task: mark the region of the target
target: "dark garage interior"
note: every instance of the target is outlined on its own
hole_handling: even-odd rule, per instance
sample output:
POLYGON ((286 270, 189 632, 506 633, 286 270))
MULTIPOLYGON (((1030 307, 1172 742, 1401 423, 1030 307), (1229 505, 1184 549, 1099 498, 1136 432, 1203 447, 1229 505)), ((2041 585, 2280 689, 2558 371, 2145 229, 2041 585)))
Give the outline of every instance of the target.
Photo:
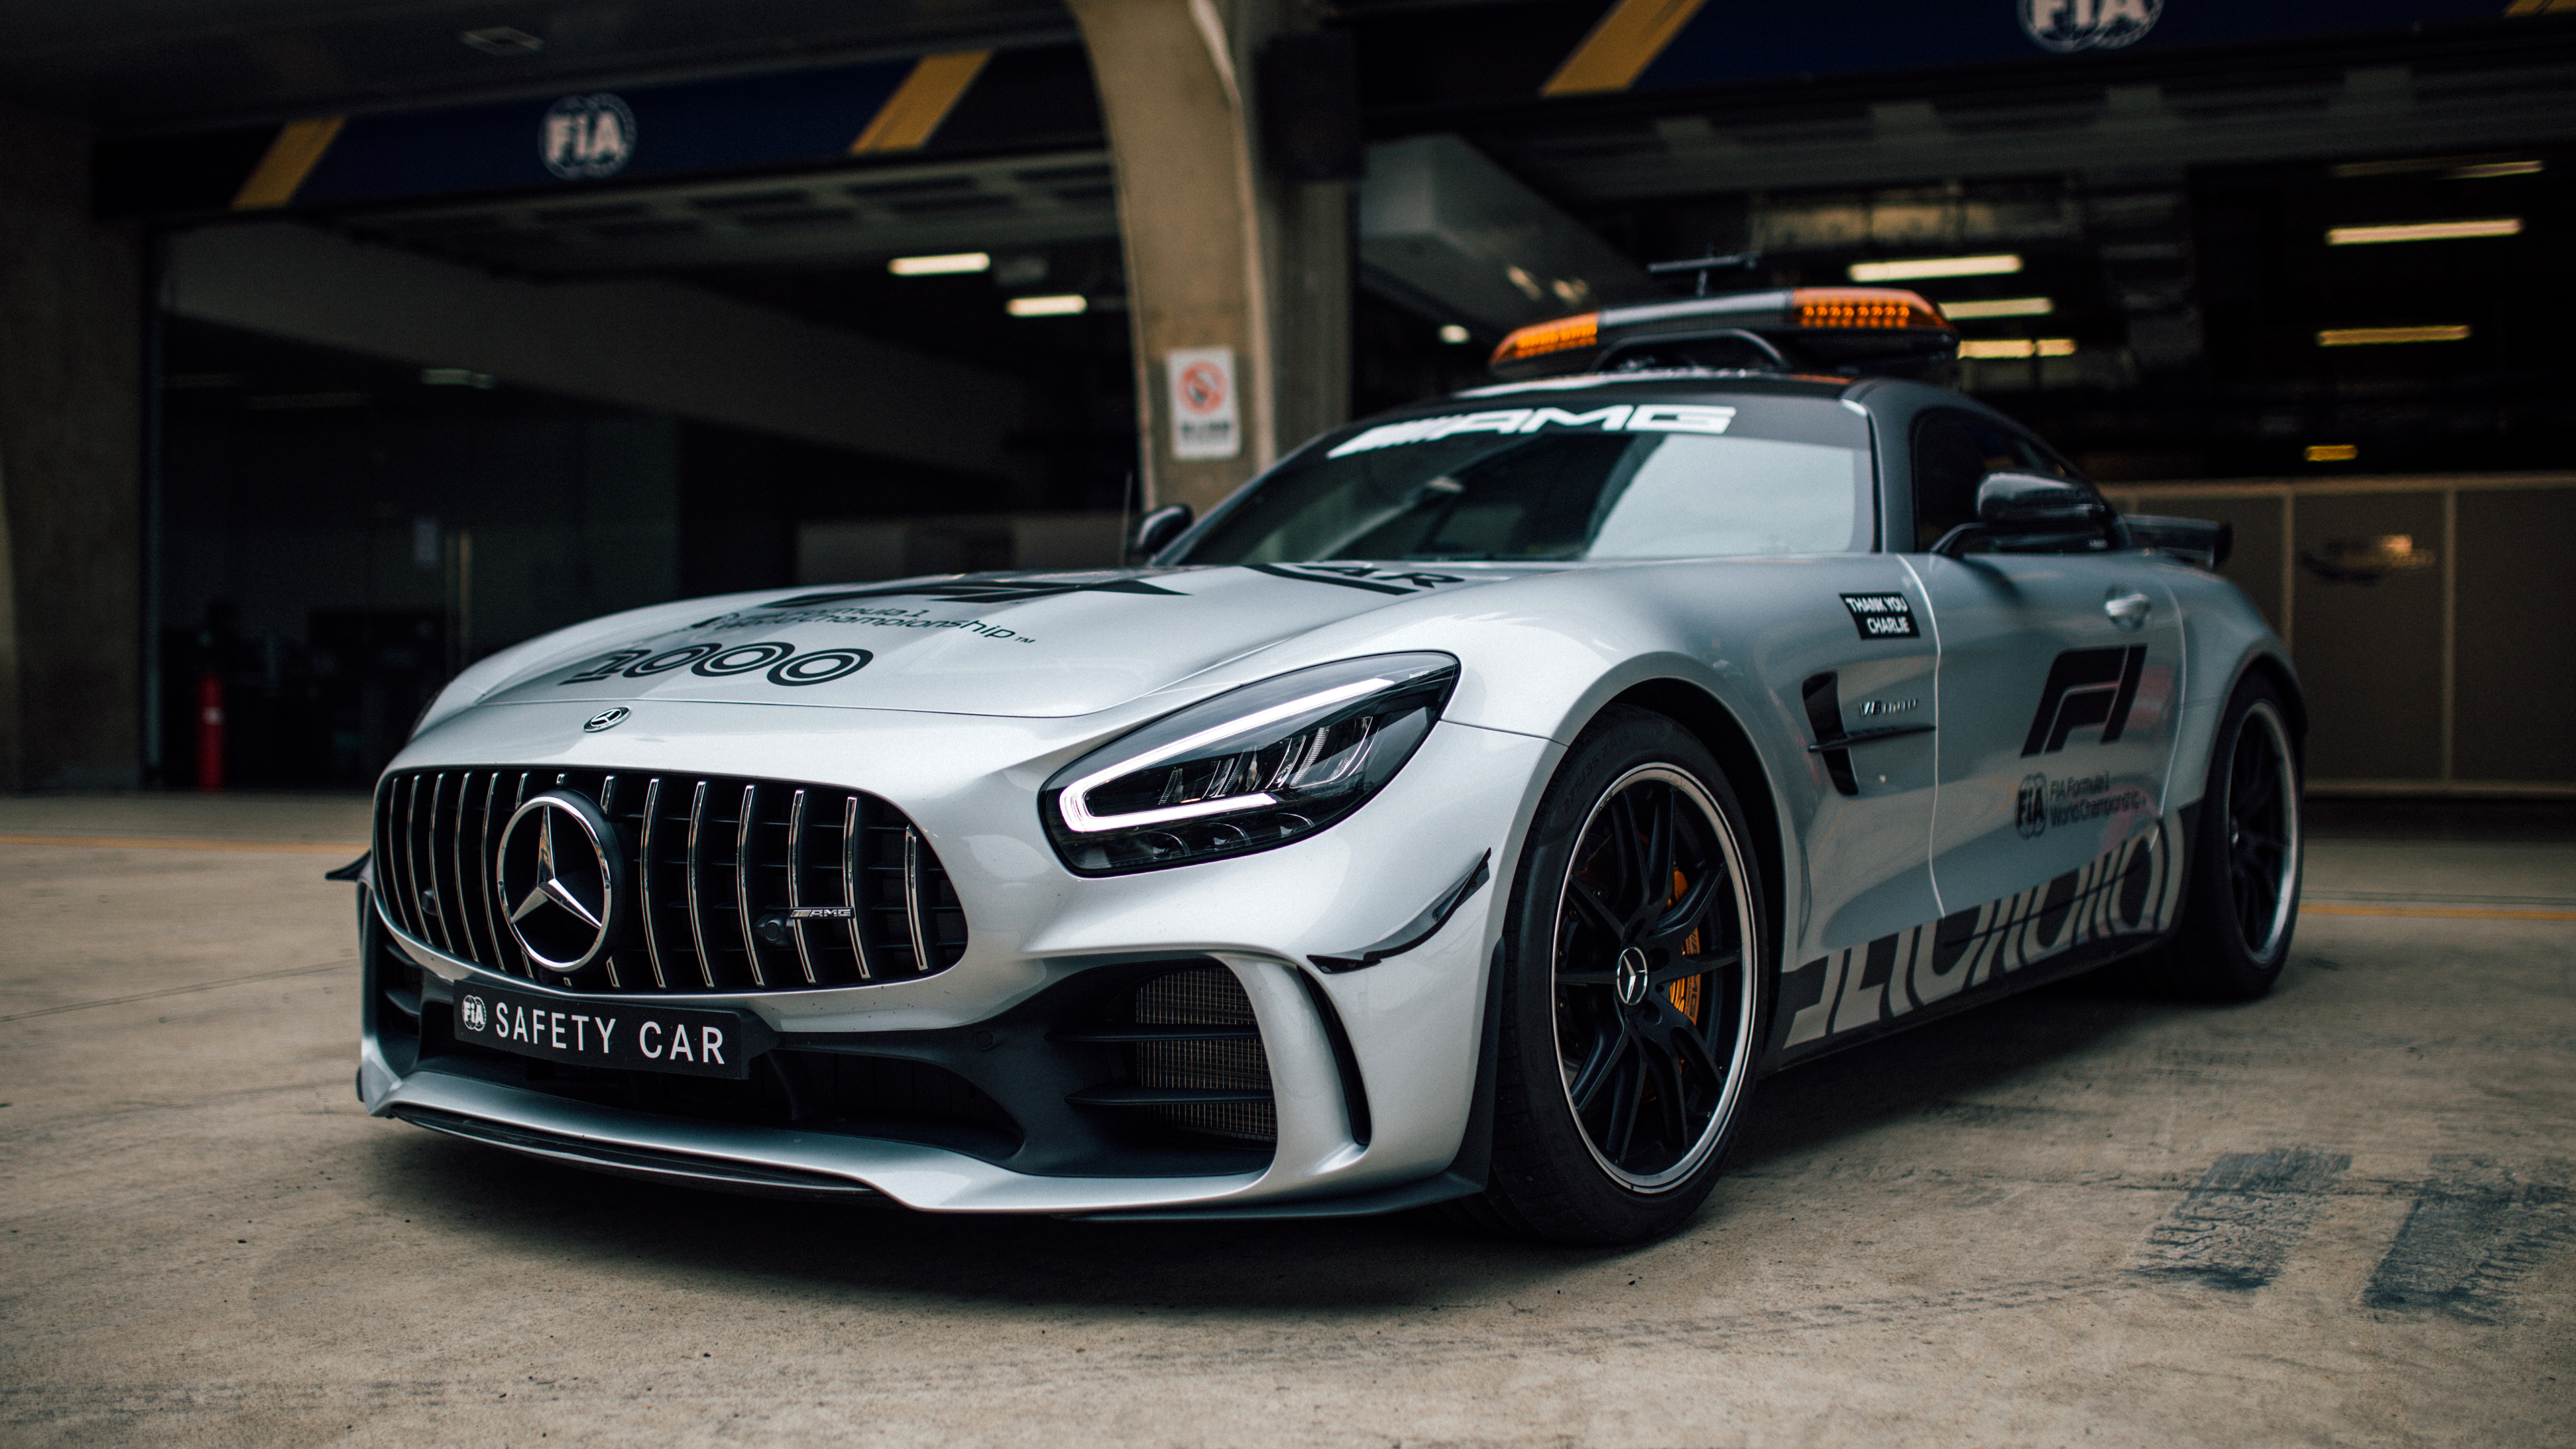
POLYGON ((0 1123, 10 1182, 0 1436, 13 1443, 816 1442, 1522 1445, 2563 1444, 2576 1336, 2576 643, 2555 608, 2576 536, 2576 0, 1993 0, 1764 11, 1692 0, 566 0, 144 1, 20 14, 0 55, 0 1123), (1672 553, 1477 552, 1427 524, 1413 553, 1237 551, 1180 528, 1268 479, 1382 476, 1367 539, 1484 491, 1522 445, 1619 462, 1592 529, 1686 446, 1825 450, 1862 459, 1860 544, 1654 595, 1672 553), (2071 600, 2031 678, 1999 687, 1983 614, 2071 600), (1902 309, 1928 355, 1817 347, 1832 307, 1902 309), (1932 521, 1936 418, 1971 419, 1955 514, 1932 521), (707 1062, 610 1054, 616 1016, 714 1051, 707 1062), (506 1024, 528 1010, 598 1040, 598 1065, 506 1024), (1909 414, 1863 381, 1884 373, 1955 393, 1909 414), (1662 827, 1611 802, 1651 786, 1674 801, 1662 827), (2083 519, 2075 543, 2030 521, 2041 496, 2083 519), (591 953, 546 957, 548 919, 591 953))

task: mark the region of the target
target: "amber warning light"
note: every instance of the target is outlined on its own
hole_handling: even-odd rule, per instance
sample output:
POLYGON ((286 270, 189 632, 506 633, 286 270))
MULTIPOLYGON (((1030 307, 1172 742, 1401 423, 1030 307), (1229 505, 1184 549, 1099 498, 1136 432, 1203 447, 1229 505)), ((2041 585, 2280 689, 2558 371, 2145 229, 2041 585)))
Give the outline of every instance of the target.
POLYGON ((1594 313, 1523 327, 1507 335, 1492 354, 1490 364, 1495 366, 1593 346, 1599 338, 1599 313, 1594 313))
POLYGON ((1800 288, 1793 295, 1797 326, 1804 328, 1867 329, 1954 328, 1925 298, 1908 291, 1868 288, 1800 288))

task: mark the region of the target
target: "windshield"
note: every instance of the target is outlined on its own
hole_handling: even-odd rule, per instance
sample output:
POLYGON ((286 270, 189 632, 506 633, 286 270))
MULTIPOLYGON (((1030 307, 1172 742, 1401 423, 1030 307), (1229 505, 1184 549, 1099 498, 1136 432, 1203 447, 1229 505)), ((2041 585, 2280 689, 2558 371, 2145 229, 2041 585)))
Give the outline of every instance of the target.
POLYGON ((1745 399, 1715 404, 1618 403, 1504 407, 1402 420, 1327 437, 1288 461, 1217 515, 1174 563, 1239 564, 1347 559, 1429 561, 1631 559, 1819 553, 1867 549, 1875 536, 1866 421, 1831 401, 1807 398, 1745 399))

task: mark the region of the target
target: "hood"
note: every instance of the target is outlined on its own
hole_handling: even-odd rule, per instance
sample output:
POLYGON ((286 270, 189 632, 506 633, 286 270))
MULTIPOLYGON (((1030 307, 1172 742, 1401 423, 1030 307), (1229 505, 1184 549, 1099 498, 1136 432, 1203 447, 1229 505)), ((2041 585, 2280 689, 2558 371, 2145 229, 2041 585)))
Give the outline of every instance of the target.
POLYGON ((987 715, 1061 717, 1105 710, 1286 638, 1396 603, 1562 568, 1478 565, 1417 568, 1334 563, 972 575, 731 597, 706 604, 708 612, 672 628, 668 605, 639 620, 631 637, 586 627, 582 653, 550 652, 482 697, 482 703, 693 701, 773 703, 987 715))

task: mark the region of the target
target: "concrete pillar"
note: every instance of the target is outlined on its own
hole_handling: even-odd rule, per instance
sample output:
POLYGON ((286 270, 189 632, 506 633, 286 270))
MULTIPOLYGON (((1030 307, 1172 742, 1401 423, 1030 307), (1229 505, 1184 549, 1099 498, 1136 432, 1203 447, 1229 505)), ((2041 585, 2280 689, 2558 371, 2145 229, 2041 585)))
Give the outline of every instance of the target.
POLYGON ((1297 0, 1069 0, 1090 54, 1116 169, 1138 383, 1140 448, 1149 503, 1185 502, 1202 512, 1284 451, 1346 416, 1349 389, 1350 196, 1347 183, 1293 183, 1280 178, 1262 161, 1256 59, 1271 36, 1314 24, 1297 0), (1226 349, 1233 354, 1237 426, 1231 456, 1186 458, 1175 450, 1171 355, 1202 349, 1226 349))
POLYGON ((139 779, 140 583, 139 549, 142 250, 136 227, 93 220, 89 192, 91 135, 80 125, 0 108, 0 789, 131 786, 139 779))

